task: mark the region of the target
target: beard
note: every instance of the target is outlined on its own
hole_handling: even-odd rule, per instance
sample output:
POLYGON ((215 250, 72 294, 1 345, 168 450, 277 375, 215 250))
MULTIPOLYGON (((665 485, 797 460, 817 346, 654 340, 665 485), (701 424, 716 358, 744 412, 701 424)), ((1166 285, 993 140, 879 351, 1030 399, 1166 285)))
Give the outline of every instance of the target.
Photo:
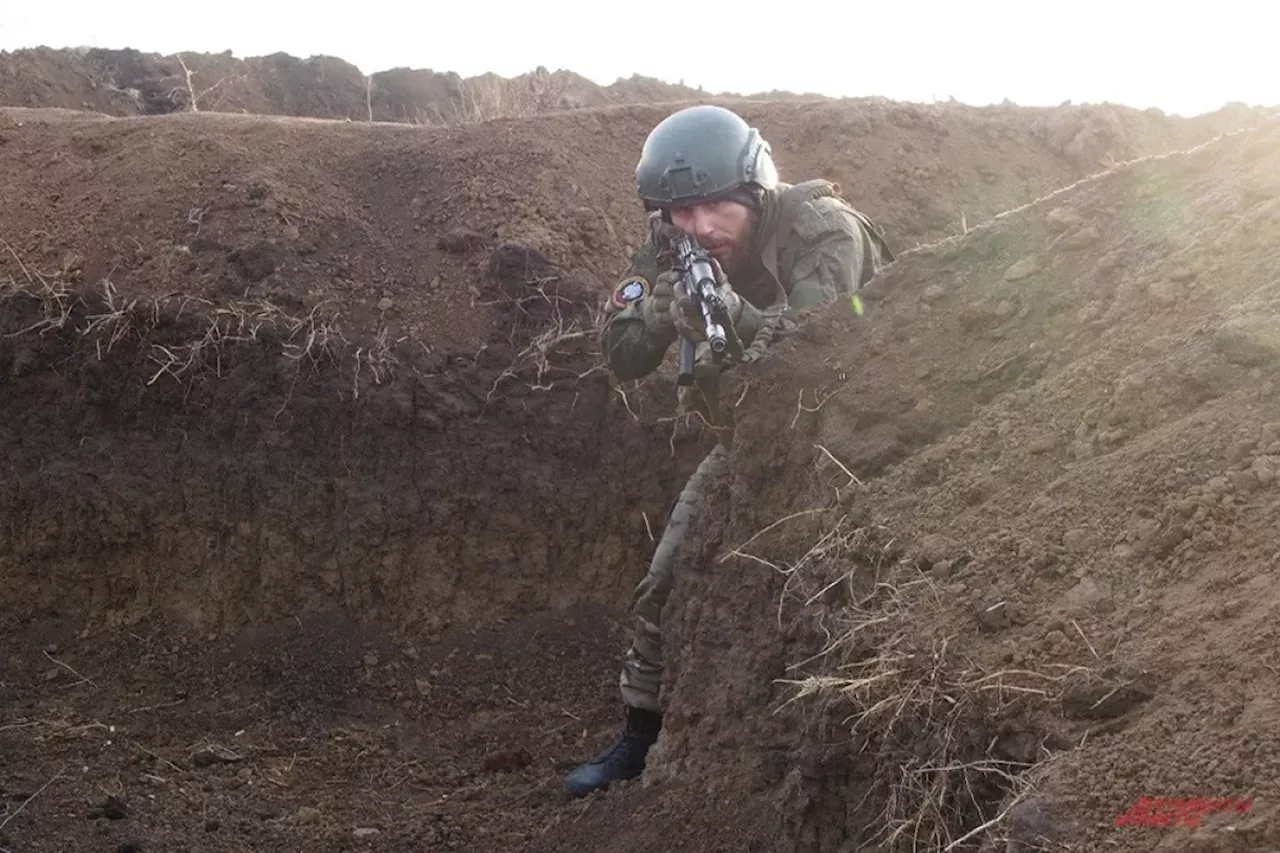
POLYGON ((750 266, 755 244, 756 232, 759 222, 759 212, 751 211, 746 221, 743 230, 735 244, 730 243, 731 250, 725 261, 721 262, 722 268, 727 276, 732 276, 745 270, 750 266))
MULTIPOLYGON (((750 260, 752 243, 749 239, 745 239, 737 244, 729 243, 720 243, 721 251, 728 248, 728 253, 716 259, 727 277, 731 278, 747 268, 750 260)), ((717 247, 715 246, 707 247, 710 252, 717 247)))

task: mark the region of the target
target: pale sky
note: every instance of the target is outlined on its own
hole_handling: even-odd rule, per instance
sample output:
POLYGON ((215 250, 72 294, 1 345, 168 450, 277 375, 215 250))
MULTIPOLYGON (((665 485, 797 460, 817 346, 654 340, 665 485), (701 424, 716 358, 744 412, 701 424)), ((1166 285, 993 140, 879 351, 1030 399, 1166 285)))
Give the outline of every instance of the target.
POLYGON ((915 101, 956 99, 971 104, 997 103, 1005 98, 1026 106, 1105 101, 1187 115, 1214 110, 1230 101, 1280 106, 1280 4, 1274 0, 1220 0, 1207 4, 1177 2, 1000 0, 867 2, 859 0, 756 4, 756 0, 681 4, 667 0, 613 6, 599 0, 542 0, 538 2, 379 0, 326 4, 241 0, 186 5, 148 0, 113 4, 84 0, 0 0, 0 50, 32 46, 130 48, 159 53, 230 51, 241 58, 283 51, 302 58, 319 53, 343 58, 367 73, 403 66, 475 75, 490 71, 509 77, 543 66, 571 70, 604 85, 634 73, 724 92, 749 93, 777 89, 837 96, 876 96, 915 101))

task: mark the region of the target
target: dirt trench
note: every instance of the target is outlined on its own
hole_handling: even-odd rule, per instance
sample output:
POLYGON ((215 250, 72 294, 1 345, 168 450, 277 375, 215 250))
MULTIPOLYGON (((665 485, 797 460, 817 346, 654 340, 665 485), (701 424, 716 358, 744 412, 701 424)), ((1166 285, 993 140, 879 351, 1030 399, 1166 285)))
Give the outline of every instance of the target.
POLYGON ((508 302, 509 325, 490 353, 433 356, 383 339, 327 339, 322 324, 245 308, 210 315, 182 300, 123 305, 32 270, 37 286, 6 294, 0 365, 5 389, 3 517, 4 633, 9 639, 0 692, 4 705, 3 794, 11 811, 37 791, 36 776, 49 772, 51 788, 3 833, 5 847, 57 851, 68 843, 192 850, 293 849, 348 849, 352 838, 415 840, 430 849, 482 849, 491 831, 519 838, 531 831, 524 813, 542 806, 551 760, 577 753, 585 726, 602 726, 616 704, 605 679, 624 641, 616 616, 649 539, 700 438, 676 439, 657 414, 659 394, 634 391, 624 407, 603 372, 591 369, 590 338, 568 330, 595 313, 596 295, 530 250, 511 245, 494 251, 483 295, 508 302), (495 822, 495 798, 524 804, 495 822))
MULTIPOLYGON (((0 269, 8 296, 0 354, 9 411, 4 424, 11 486, 4 492, 3 568, 22 588, 12 615, 27 620, 55 609, 83 627, 121 626, 160 609, 199 630, 217 631, 340 605, 430 634, 499 605, 524 610, 628 597, 637 564, 696 452, 671 441, 669 376, 627 390, 613 388, 591 351, 595 307, 642 227, 617 175, 635 154, 618 137, 639 138, 664 109, 638 106, 442 130, 356 126, 257 116, 188 115, 116 120, 38 111, 8 111, 0 124, 0 171, 17 202, 0 210, 0 269), (577 138, 581 155, 570 162, 561 151, 577 138)), ((747 114, 774 138, 786 174, 828 173, 857 187, 851 195, 901 242, 949 232, 941 211, 995 211, 1088 172, 1095 164, 1255 118, 1229 113, 1182 122, 1125 110, 1083 108, 1026 113, 872 102, 845 105, 754 104, 747 114), (795 143, 806 126, 827 144, 801 149, 795 143)))
POLYGON ((969 234, 909 253, 872 284, 865 318, 840 305, 824 311, 736 382, 728 397, 741 400, 731 463, 706 506, 697 548, 681 562, 683 589, 667 621, 680 654, 668 672, 671 714, 646 785, 600 801, 570 828, 574 844, 537 849, 706 850, 1240 851, 1270 849, 1280 840, 1274 606, 1280 419, 1274 368, 1280 360, 1280 302, 1274 248, 1280 217, 1280 125, 1274 122, 1188 151, 1122 166, 984 224, 969 234))
POLYGON ((491 297, 511 300, 511 333, 478 355, 426 354, 379 337, 357 342, 330 339, 323 322, 246 305, 210 316, 178 300, 123 305, 55 280, 9 300, 5 328, 22 332, 0 347, 0 368, 11 378, 3 437, 11 472, 2 502, 7 534, 3 570, 25 593, 8 607, 8 618, 29 621, 63 613, 89 629, 121 627, 150 615, 166 615, 199 631, 226 630, 335 606, 432 636, 451 623, 476 621, 496 605, 512 613, 568 608, 617 587, 643 543, 642 514, 657 518, 673 484, 652 458, 672 455, 671 435, 658 424, 643 428, 609 404, 618 395, 599 369, 564 390, 546 384, 568 372, 556 360, 587 365, 595 294, 561 276, 531 250, 509 245, 494 253, 491 297), (618 494, 600 493, 599 470, 613 471, 618 494))
MULTIPOLYGON (((600 226, 586 242, 564 235, 562 165, 519 123, 495 125, 500 134, 377 132, 252 118, 194 117, 115 123, 20 113, 4 125, 5 171, 26 201, 2 212, 5 289, 0 357, 5 483, 0 508, 6 656, 0 684, 4 819, 0 845, 13 849, 351 850, 631 849, 838 849, 872 821, 886 760, 867 767, 837 749, 839 707, 825 728, 773 711, 777 676, 820 649, 826 616, 783 608, 783 634, 767 635, 786 579, 720 558, 811 494, 809 446, 793 436, 845 370, 832 366, 798 407, 777 402, 801 386, 763 370, 744 455, 687 565, 672 621, 671 722, 654 762, 653 787, 629 786, 602 800, 566 804, 557 792, 562 772, 596 748, 617 726, 616 670, 626 639, 625 605, 673 496, 707 440, 672 432, 669 376, 618 391, 600 370, 587 332, 608 273, 600 251, 624 249, 632 234, 600 226), (109 204, 76 183, 90 173, 134 189, 109 204), (511 198, 494 197, 505 173, 519 177, 511 198), (846 804, 865 779, 872 799, 846 804)), ((912 386, 898 374, 859 393, 871 402, 854 446, 823 445, 868 483, 965 420, 901 427, 908 400, 874 395, 912 386)), ((938 130, 949 111, 871 105, 866 132, 902 126, 925 160, 986 133, 992 119, 960 111, 955 130, 938 130)), ((1059 175, 1089 172, 1041 146, 964 203, 995 213, 1009 196, 1050 190, 1059 175)), ((642 125, 652 111, 628 110, 541 119, 531 127, 553 139, 642 125)), ((611 214, 622 202, 605 194, 620 153, 609 147, 574 172, 572 194, 611 214)), ((912 322, 887 303, 866 344, 870 370, 893 365, 912 322)), ((839 540, 828 559, 897 566, 887 538, 839 540)), ((902 223, 947 201, 869 195, 868 202, 902 223)), ((957 315, 977 330, 1010 314, 984 302, 957 315)), ((942 400, 961 408, 1000 397, 984 372, 971 396, 942 400)), ((942 282, 952 267, 927 268, 923 255, 899 267, 942 282)), ((875 171, 871 154, 845 167, 857 175, 875 171)), ((957 278, 979 288, 975 270, 956 262, 957 278)), ((965 165, 938 186, 964 186, 965 165)), ((985 342, 967 354, 986 371, 985 342)), ((941 221, 913 233, 942 236, 941 221)))

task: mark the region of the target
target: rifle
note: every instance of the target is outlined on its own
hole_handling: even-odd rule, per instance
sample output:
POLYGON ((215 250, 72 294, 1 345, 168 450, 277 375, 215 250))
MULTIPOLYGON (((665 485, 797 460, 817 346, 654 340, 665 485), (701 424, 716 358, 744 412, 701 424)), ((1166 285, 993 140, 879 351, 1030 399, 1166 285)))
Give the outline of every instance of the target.
MULTIPOLYGON (((699 307, 703 318, 705 335, 712 352, 715 363, 719 363, 729 344, 729 331, 732 326, 726 307, 716 292, 717 284, 709 251, 701 247, 688 234, 682 234, 672 241, 675 255, 674 267, 682 274, 686 290, 699 307)), ((690 386, 694 380, 695 343, 682 337, 679 364, 678 386, 690 386)))

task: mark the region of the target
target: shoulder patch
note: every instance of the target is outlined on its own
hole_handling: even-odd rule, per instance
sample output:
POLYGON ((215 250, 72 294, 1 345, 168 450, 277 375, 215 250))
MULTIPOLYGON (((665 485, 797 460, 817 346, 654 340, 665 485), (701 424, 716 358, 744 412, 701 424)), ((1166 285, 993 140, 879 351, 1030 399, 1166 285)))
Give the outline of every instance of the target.
POLYGON ((646 298, 651 292, 650 282, 641 275, 631 275, 621 280, 615 287, 611 298, 615 306, 619 309, 625 308, 646 298))

